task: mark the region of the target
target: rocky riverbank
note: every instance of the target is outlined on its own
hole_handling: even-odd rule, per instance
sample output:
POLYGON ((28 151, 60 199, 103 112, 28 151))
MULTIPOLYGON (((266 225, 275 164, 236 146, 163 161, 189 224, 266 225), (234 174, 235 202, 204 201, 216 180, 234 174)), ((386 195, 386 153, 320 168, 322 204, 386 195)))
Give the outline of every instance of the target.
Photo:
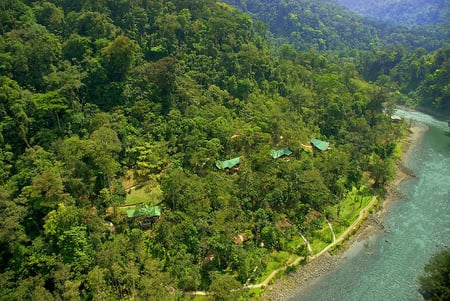
POLYGON ((410 134, 407 139, 403 143, 403 151, 402 158, 397 162, 396 167, 396 177, 392 183, 387 187, 387 195, 383 202, 383 210, 377 213, 380 218, 388 211, 390 204, 394 201, 399 200, 403 198, 398 188, 402 182, 403 182, 416 176, 407 166, 406 159, 408 156, 410 147, 414 144, 419 143, 424 135, 424 134, 428 129, 426 125, 420 124, 411 124, 410 130, 410 134))
POLYGON ((345 259, 344 251, 353 244, 358 241, 362 241, 366 242, 370 236, 383 232, 384 227, 380 219, 377 214, 371 214, 368 218, 361 226, 358 231, 347 240, 338 252, 332 255, 328 252, 312 261, 301 266, 296 270, 285 275, 267 288, 262 297, 263 300, 279 301, 288 299, 294 296, 295 292, 299 289, 304 288, 313 283, 323 275, 332 271, 340 265, 345 259))
POLYGON ((405 163, 405 159, 408 155, 408 151, 411 145, 418 142, 427 129, 426 127, 413 125, 410 130, 410 134, 407 140, 403 144, 403 155, 396 168, 396 178, 388 188, 388 192, 380 211, 370 215, 363 223, 357 232, 346 241, 337 254, 331 255, 327 253, 300 267, 296 270, 287 274, 266 289, 262 296, 262 300, 271 300, 275 301, 282 300, 286 300, 294 296, 295 292, 302 288, 306 288, 317 280, 323 275, 330 272, 339 266, 345 259, 344 251, 346 250, 356 242, 364 241, 363 246, 369 243, 369 237, 379 234, 385 231, 382 218, 392 201, 401 199, 401 195, 397 187, 404 181, 415 176, 407 167, 405 163))
POLYGON ((286 275, 281 279, 277 280, 275 284, 269 286, 264 293, 263 298, 265 300, 285 300, 291 297, 295 291, 295 290, 309 282, 320 277, 322 275, 330 271, 337 266, 340 260, 340 256, 331 256, 328 252, 325 255, 318 258, 312 262, 304 265, 300 267, 296 270, 286 275))

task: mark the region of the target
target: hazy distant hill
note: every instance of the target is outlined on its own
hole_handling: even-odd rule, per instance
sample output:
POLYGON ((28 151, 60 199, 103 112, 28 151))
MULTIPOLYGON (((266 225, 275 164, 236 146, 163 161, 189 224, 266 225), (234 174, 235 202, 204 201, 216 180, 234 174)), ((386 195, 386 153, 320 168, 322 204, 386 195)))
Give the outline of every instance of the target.
POLYGON ((450 0, 363 0, 329 0, 332 2, 338 2, 353 11, 372 18, 379 20, 397 24, 414 25, 420 25, 442 23, 450 21, 450 0))
POLYGON ((379 30, 369 23, 361 16, 352 12, 339 4, 324 0, 223 0, 226 2, 239 8, 248 13, 254 18, 262 21, 268 24, 270 31, 278 37, 283 37, 298 49, 306 50, 312 48, 320 50, 365 49, 369 49, 373 43, 379 43, 379 30))
MULTIPOLYGON (((352 2, 357 4, 358 0, 222 0, 225 2, 239 8, 248 13, 254 18, 268 24, 270 31, 278 38, 293 45, 296 49, 305 50, 310 49, 329 50, 370 49, 374 46, 389 45, 402 45, 407 48, 412 49, 419 47, 432 50, 442 47, 449 38, 448 26, 443 24, 409 27, 376 20, 362 16, 350 10, 338 2, 352 2)), ((375 0, 367 0, 367 7, 375 4, 375 0)), ((380 0, 379 3, 387 3, 395 0, 380 0)), ((435 1, 449 2, 450 0, 430 0, 435 1)), ((418 7, 416 15, 421 12, 418 7)), ((442 14, 446 11, 442 8, 442 14)))

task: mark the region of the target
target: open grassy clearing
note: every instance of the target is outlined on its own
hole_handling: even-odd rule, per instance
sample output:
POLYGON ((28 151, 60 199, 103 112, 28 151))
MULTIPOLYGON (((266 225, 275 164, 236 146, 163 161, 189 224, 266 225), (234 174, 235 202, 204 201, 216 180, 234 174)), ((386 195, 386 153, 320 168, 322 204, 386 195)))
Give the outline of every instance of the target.
MULTIPOLYGON (((363 186, 359 189, 353 188, 339 204, 329 208, 328 211, 333 217, 330 221, 336 236, 337 237, 344 232, 346 228, 350 225, 357 219, 362 208, 367 207, 373 196, 371 192, 368 188, 363 186)), ((321 224, 318 230, 315 230, 310 238, 310 243, 314 254, 318 253, 330 243, 332 242, 332 234, 330 229, 325 220, 321 224)))
POLYGON ((318 253, 326 247, 329 243, 325 242, 318 238, 314 238, 311 242, 310 240, 311 247, 313 251, 314 254, 316 254, 318 253))
POLYGON ((162 200, 162 191, 158 183, 152 181, 147 183, 144 185, 133 188, 128 191, 126 196, 125 205, 135 204, 140 203, 144 203, 148 204, 153 205, 159 204, 162 200))
POLYGON ((345 224, 349 225, 358 217, 360 210, 366 206, 371 200, 373 195, 367 187, 363 186, 359 190, 354 187, 347 195, 344 199, 340 201, 338 205, 334 206, 337 214, 337 218, 345 224))
POLYGON ((351 224, 358 217, 360 210, 366 206, 370 201, 372 199, 372 195, 369 195, 365 196, 358 196, 352 200, 351 199, 345 202, 341 203, 341 206, 339 215, 339 219, 341 219, 344 223, 351 224))
POLYGON ((265 260, 267 264, 266 268, 263 274, 257 279, 256 283, 262 282, 263 281, 275 270, 285 265, 290 255, 288 252, 284 251, 274 251, 269 254, 266 255, 265 260))
POLYGON ((289 242, 288 240, 287 246, 288 250, 293 250, 295 253, 295 250, 304 246, 306 247, 306 243, 304 241, 299 235, 295 235, 289 242))
POLYGON ((122 179, 122 184, 127 193, 124 206, 142 203, 153 205, 159 204, 162 201, 163 193, 158 182, 157 176, 153 176, 149 178, 141 178, 137 176, 133 170, 128 170, 126 175, 122 179))

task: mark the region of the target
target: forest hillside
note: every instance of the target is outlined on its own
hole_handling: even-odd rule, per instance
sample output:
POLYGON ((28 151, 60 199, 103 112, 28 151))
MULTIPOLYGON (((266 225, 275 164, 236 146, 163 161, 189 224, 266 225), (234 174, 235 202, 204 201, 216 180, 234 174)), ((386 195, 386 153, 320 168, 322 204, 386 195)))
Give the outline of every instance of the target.
POLYGON ((413 25, 423 25, 441 23, 448 23, 450 19, 450 1, 446 0, 368 0, 364 1, 354 0, 330 0, 339 3, 353 11, 365 16, 378 20, 396 24, 413 25))
MULTIPOLYGON (((225 0, 230 4, 249 14, 254 18, 268 24, 270 30, 281 43, 287 42, 300 50, 307 50, 312 48, 322 51, 344 51, 348 52, 353 49, 368 50, 374 47, 401 46, 410 50, 420 47, 432 51, 447 45, 450 38, 450 33, 448 23, 449 18, 443 18, 427 26, 418 26, 410 27, 400 24, 382 22, 353 12, 335 1, 325 0, 290 0, 286 1, 276 0, 225 0)), ((448 14, 448 8, 438 11, 443 14, 448 14)))
MULTIPOLYGON (((231 4, 257 19, 266 22, 273 36, 273 40, 278 44, 288 43, 297 50, 306 51, 313 49, 325 55, 347 57, 347 61, 355 64, 358 71, 365 80, 386 88, 397 103, 413 106, 419 105, 445 116, 450 114, 450 102, 449 91, 450 76, 448 72, 450 33, 449 18, 440 17, 423 25, 410 27, 371 20, 350 11, 334 1, 322 0, 318 1, 304 0, 277 1, 257 0, 226 0, 231 4)), ((430 11, 415 4, 410 7, 419 13, 439 10, 440 15, 449 15, 449 6, 442 7, 442 3, 438 1, 427 1, 430 11)), ((376 5, 387 8, 393 3, 386 1, 367 1, 359 2, 360 6, 369 7, 376 5)), ((395 1, 399 3, 405 3, 408 1, 395 1)))

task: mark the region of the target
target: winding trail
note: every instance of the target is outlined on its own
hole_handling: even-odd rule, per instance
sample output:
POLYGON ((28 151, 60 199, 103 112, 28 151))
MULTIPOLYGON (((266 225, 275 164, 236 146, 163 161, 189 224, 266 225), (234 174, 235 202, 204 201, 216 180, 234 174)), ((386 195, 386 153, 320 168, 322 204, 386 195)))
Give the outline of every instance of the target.
POLYGON ((313 253, 313 252, 312 248, 309 242, 304 235, 300 232, 298 232, 299 234, 306 244, 307 248, 310 253, 311 256, 315 255, 313 253))
MULTIPOLYGON (((326 253, 331 249, 342 242, 351 234, 356 231, 362 222, 368 217, 370 213, 370 209, 374 206, 377 201, 376 195, 374 195, 369 203, 360 211, 358 216, 354 222, 341 234, 336 238, 333 230, 331 224, 327 221, 329 226, 332 231, 334 240, 318 253, 307 258, 303 257, 299 257, 291 263, 292 255, 287 260, 285 265, 275 270, 270 274, 266 277, 266 279, 259 283, 250 285, 244 285, 242 289, 244 290, 266 288, 270 282, 279 272, 284 271, 289 267, 297 265, 303 260, 307 259, 310 262, 318 258, 326 253)), ((194 291, 190 292, 185 292, 186 295, 194 295, 205 296, 214 295, 214 292, 202 291, 194 291)), ((312 250, 309 243, 303 235, 299 231, 299 233, 303 239, 307 244, 308 248, 312 255, 312 250)))
POLYGON ((127 192, 136 188, 140 185, 142 184, 140 183, 138 184, 136 184, 130 187, 124 188, 126 192, 127 192))
POLYGON ((371 200, 366 207, 365 207, 360 211, 358 216, 356 220, 332 243, 328 245, 321 251, 313 256, 310 257, 310 261, 316 259, 330 250, 330 249, 344 241, 350 234, 356 231, 362 222, 364 220, 367 218, 370 212, 370 209, 374 206, 377 201, 377 197, 373 196, 371 200))
POLYGON ((335 242, 336 240, 336 238, 334 230, 331 223, 325 218, 326 223, 327 223, 329 228, 330 228, 332 236, 332 241, 335 242))

